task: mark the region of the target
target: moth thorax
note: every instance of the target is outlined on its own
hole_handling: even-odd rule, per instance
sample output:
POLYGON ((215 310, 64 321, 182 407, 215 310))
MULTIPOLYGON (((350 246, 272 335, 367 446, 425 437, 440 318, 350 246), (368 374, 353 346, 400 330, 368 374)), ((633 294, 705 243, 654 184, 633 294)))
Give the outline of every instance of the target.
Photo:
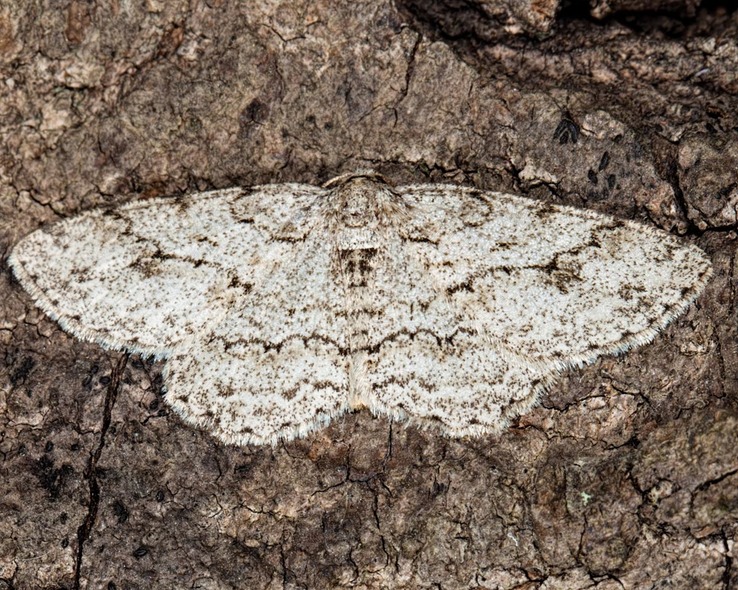
POLYGON ((339 249, 344 250, 371 249, 379 246, 383 235, 392 223, 393 195, 384 182, 374 177, 357 176, 346 180, 334 189, 331 196, 335 214, 335 230, 339 249))
POLYGON ((342 226, 348 228, 357 228, 374 229, 386 221, 387 213, 390 208, 393 195, 382 182, 372 178, 356 177, 348 180, 342 185, 334 189, 332 197, 335 208, 337 222, 342 226))

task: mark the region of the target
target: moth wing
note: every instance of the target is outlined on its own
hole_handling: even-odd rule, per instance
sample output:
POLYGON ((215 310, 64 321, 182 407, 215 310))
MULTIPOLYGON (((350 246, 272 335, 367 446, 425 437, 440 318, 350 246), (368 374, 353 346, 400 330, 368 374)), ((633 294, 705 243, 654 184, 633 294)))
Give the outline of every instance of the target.
POLYGON ((249 289, 270 264, 272 238, 281 232, 297 232, 306 210, 324 190, 304 185, 287 184, 199 193, 180 198, 143 200, 110 210, 98 209, 33 232, 16 246, 8 261, 16 276, 40 307, 67 331, 83 339, 97 342, 112 348, 165 356, 178 344, 192 337, 225 313, 234 297, 249 289))
POLYGON ((483 192, 461 187, 445 186, 437 187, 405 187, 398 190, 415 212, 415 227, 409 226, 405 238, 408 253, 421 263, 436 287, 479 333, 521 356, 562 368, 591 362, 601 355, 617 353, 648 342, 674 318, 683 312, 703 289, 711 274, 711 263, 699 248, 683 243, 663 231, 594 212, 544 203, 508 194, 483 192))
POLYGON ((409 212, 394 243, 391 239, 377 258, 375 280, 365 298, 366 313, 373 318, 367 344, 364 397, 374 412, 441 426, 445 432, 456 436, 500 431, 512 417, 530 408, 563 368, 592 361, 600 355, 619 352, 648 341, 699 294, 710 274, 710 263, 699 249, 681 244, 669 235, 634 223, 586 211, 540 203, 515 196, 447 186, 416 186, 396 189, 409 212))
POLYGON ((362 299, 354 299, 353 317, 368 317, 364 334, 366 341, 362 352, 354 355, 355 374, 361 377, 357 389, 358 396, 375 414, 386 415, 424 425, 436 426, 452 436, 476 435, 499 431, 507 425, 510 419, 535 405, 540 393, 553 381, 556 371, 553 367, 519 354, 482 332, 467 309, 456 307, 444 289, 440 289, 428 267, 406 242, 389 239, 370 261, 374 268, 362 299))
POLYGON ((430 333, 423 333, 413 336, 400 336, 385 343, 379 352, 369 357, 367 364, 370 390, 367 404, 374 413, 388 415, 424 425, 436 426, 451 436, 477 435, 498 432, 508 425, 510 420, 535 405, 539 396, 554 380, 556 374, 548 368, 499 348, 475 334, 458 333, 451 341, 440 340, 430 333))
POLYGON ((290 340, 280 347, 271 349, 263 343, 234 343, 221 337, 191 343, 187 349, 177 350, 167 362, 165 379, 167 401, 186 421, 205 428, 227 443, 242 444, 270 444, 303 436, 327 424, 333 418, 348 410, 348 373, 346 357, 329 344, 316 339, 290 340))
POLYGON ((316 231, 298 242, 286 241, 280 245, 270 272, 247 293, 239 296, 222 320, 208 329, 188 347, 176 351, 167 362, 167 401, 189 422, 205 427, 226 442, 241 444, 270 444, 304 435, 327 424, 330 419, 349 409, 351 360, 349 330, 344 289, 337 271, 334 243, 324 232, 316 231))

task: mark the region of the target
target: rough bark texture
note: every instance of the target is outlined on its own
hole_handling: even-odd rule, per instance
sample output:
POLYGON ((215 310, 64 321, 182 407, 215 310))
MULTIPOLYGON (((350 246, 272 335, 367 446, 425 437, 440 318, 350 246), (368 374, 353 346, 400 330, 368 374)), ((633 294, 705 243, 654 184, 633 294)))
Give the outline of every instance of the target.
MULTIPOLYGON (((235 185, 287 180, 318 183, 344 171, 372 166, 397 182, 461 182, 604 211, 672 230, 704 248, 714 260, 715 277, 699 301, 651 345, 565 376, 533 411, 500 436, 456 441, 357 412, 305 440, 270 448, 231 448, 181 423, 162 403, 160 365, 77 342, 41 314, 3 266, 0 294, 0 589, 73 588, 444 588, 544 589, 737 588, 738 414, 735 268, 738 197, 738 15, 714 5, 695 13, 695 1, 664 1, 650 5, 671 10, 619 21, 575 20, 553 2, 528 2, 533 31, 549 31, 545 40, 509 34, 488 10, 420 2, 266 1, 10 1, 0 5, 0 256, 36 226, 100 204, 235 185)), ((644 3, 610 1, 591 6, 640 8, 644 3)))

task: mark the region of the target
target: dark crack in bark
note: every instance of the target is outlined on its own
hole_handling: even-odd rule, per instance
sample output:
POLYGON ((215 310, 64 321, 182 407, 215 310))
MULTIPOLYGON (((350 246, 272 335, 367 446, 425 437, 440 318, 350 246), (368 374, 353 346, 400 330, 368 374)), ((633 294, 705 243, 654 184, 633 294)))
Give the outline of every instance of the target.
POLYGON ((105 439, 111 423, 111 416, 121 384, 121 380, 129 360, 130 355, 126 353, 121 355, 111 374, 104 401, 103 417, 97 446, 91 455, 84 476, 88 481, 89 487, 88 510, 84 520, 77 530, 77 546, 74 576, 74 589, 79 590, 81 586, 81 573, 83 562, 85 544, 90 536, 97 518, 100 501, 100 484, 98 478, 98 463, 105 447, 105 439))

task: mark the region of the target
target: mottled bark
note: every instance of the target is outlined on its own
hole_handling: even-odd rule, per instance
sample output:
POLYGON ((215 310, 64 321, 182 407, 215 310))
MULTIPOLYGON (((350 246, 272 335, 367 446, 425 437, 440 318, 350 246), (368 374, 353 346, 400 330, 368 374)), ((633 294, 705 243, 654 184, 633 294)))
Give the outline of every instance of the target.
POLYGON ((344 171, 373 167, 396 182, 459 182, 602 211, 674 231, 709 252, 716 275, 696 304, 649 346, 570 374, 501 436, 457 441, 358 412, 301 441, 272 448, 230 448, 180 422, 162 401, 160 365, 79 343, 40 313, 2 266, 0 323, 0 589, 71 588, 565 588, 736 588, 735 544, 738 509, 738 385, 734 267, 738 202, 737 15, 717 6, 697 12, 693 1, 656 3, 665 12, 598 22, 576 19, 553 2, 506 3, 523 25, 511 28, 489 8, 405 2, 243 2, 11 0, 0 6, 0 256, 36 226, 100 204, 242 184, 290 181, 318 183, 344 171))

